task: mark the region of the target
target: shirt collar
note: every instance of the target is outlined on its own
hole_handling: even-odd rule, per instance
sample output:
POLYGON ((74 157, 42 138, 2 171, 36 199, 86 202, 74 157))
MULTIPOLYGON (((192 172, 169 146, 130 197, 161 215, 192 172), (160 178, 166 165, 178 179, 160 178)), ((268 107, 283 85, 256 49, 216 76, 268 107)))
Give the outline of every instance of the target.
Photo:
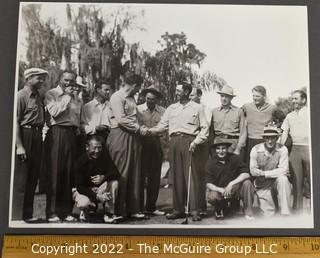
MULTIPOLYGON (((228 108, 228 110, 236 108, 235 107, 235 106, 231 104, 228 108)), ((224 109, 222 105, 219 107, 219 111, 223 110, 224 109)))
POLYGON ((92 103, 96 106, 100 106, 98 105, 104 106, 109 105, 107 104, 109 103, 107 99, 103 104, 99 102, 95 97, 92 101, 92 103))
POLYGON ((59 84, 56 88, 56 91, 59 95, 60 96, 64 94, 64 92, 61 86, 59 84))
MULTIPOLYGON (((150 111, 150 110, 147 105, 146 102, 141 105, 141 109, 143 112, 150 111)), ((156 103, 154 111, 159 112, 161 111, 159 111, 159 107, 156 103)))
POLYGON ((35 96, 36 96, 40 93, 38 91, 34 92, 27 86, 24 86, 24 90, 25 90, 28 96, 28 97, 35 96))
POLYGON ((228 164, 229 160, 230 160, 230 156, 231 156, 228 152, 225 159, 225 163, 224 164, 218 161, 220 160, 218 158, 215 154, 214 158, 213 158, 215 163, 218 164, 224 165, 228 164))
POLYGON ((301 109, 297 111, 295 109, 295 111, 297 114, 305 112, 307 109, 306 105, 304 105, 301 109))
POLYGON ((272 155, 276 152, 278 152, 281 147, 282 146, 278 143, 276 143, 276 146, 273 152, 270 153, 265 147, 265 145, 266 144, 262 143, 258 145, 257 152, 263 152, 267 155, 272 155))
POLYGON ((252 103, 253 106, 256 110, 261 111, 262 111, 268 108, 270 105, 268 102, 265 102, 263 106, 262 105, 260 109, 259 110, 254 102, 252 102, 252 103))
POLYGON ((125 91, 123 87, 119 89, 119 93, 124 97, 127 98, 132 96, 129 96, 130 93, 125 91))

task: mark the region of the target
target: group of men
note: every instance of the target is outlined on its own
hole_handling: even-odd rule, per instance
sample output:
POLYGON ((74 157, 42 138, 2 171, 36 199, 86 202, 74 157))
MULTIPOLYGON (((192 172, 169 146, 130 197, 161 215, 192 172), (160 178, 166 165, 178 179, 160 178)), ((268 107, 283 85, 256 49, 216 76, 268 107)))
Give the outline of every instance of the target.
POLYGON ((103 221, 107 223, 114 223, 127 218, 146 219, 151 215, 165 215, 156 205, 159 192, 161 171, 163 159, 160 137, 168 130, 169 136, 169 160, 172 177, 172 197, 173 213, 166 214, 166 219, 176 219, 184 217, 190 211, 193 221, 200 221, 207 211, 207 202, 214 206, 216 219, 222 219, 232 203, 241 200, 246 219, 252 219, 256 216, 253 206, 255 198, 264 214, 271 215, 278 212, 282 215, 290 215, 292 211, 300 212, 303 207, 303 196, 310 198, 309 120, 306 93, 300 90, 294 91, 292 101, 295 110, 288 114, 280 128, 273 123, 276 107, 266 102, 266 89, 262 86, 257 86, 252 89, 253 102, 240 108, 233 105, 231 100, 236 96, 230 86, 224 86, 219 92, 222 105, 210 111, 200 103, 201 92, 187 83, 177 84, 175 92, 176 102, 166 109, 158 105, 163 95, 156 87, 151 86, 140 91, 143 79, 130 70, 123 73, 123 86, 111 96, 111 86, 109 81, 98 81, 95 85, 95 97, 89 102, 84 104, 78 94, 83 85, 76 80, 77 76, 73 71, 63 71, 58 86, 48 91, 43 100, 38 93, 47 75, 46 70, 31 68, 25 71, 25 87, 18 92, 17 103, 17 126, 16 147, 17 159, 14 182, 12 219, 22 219, 29 224, 39 221, 33 215, 33 199, 40 171, 40 162, 43 155, 46 186, 46 216, 49 223, 77 221, 72 212, 74 206, 80 209, 79 220, 86 221, 90 213, 97 211, 100 202, 104 211, 103 221), (134 96, 138 92, 144 96, 145 103, 137 106, 134 96), (290 138, 292 143, 290 158, 291 169, 289 171, 289 154, 286 145, 290 138), (44 125, 49 128, 44 138, 42 133, 44 125), (293 205, 291 205, 291 187, 293 191, 293 205), (79 148, 86 150, 79 154, 79 148))

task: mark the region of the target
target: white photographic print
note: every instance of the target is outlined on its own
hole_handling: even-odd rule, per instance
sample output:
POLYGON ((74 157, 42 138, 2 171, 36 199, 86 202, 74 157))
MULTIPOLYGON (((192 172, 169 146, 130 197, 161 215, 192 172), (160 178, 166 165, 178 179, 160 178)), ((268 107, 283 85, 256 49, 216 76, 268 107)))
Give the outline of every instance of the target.
POLYGON ((16 72, 9 226, 15 228, 246 228, 314 228, 312 181, 308 39, 307 6, 164 4, 77 3, 40 3, 20 2, 16 72))

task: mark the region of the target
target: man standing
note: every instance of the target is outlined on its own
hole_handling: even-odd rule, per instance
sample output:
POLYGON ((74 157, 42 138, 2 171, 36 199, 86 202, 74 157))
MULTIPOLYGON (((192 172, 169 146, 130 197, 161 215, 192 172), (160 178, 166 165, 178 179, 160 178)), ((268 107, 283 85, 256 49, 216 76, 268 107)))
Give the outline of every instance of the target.
POLYGON ((75 157, 77 150, 77 135, 79 134, 81 101, 77 95, 75 82, 76 78, 76 74, 72 71, 67 70, 62 73, 59 86, 48 91, 45 98, 47 110, 50 117, 47 123, 49 130, 46 136, 45 142, 46 146, 46 163, 48 176, 47 179, 47 206, 46 210, 48 222, 59 222, 63 220, 67 222, 72 222, 76 219, 71 215, 73 206, 72 195, 72 188, 74 184, 73 172, 75 157))
POLYGON ((249 164, 249 160, 251 149, 257 144, 264 142, 261 135, 263 134, 263 128, 268 124, 272 123, 272 113, 276 110, 276 106, 270 104, 266 102, 267 93, 265 87, 258 85, 252 89, 253 102, 251 103, 245 104, 242 108, 244 112, 246 118, 247 126, 247 145, 246 143, 247 149, 245 159, 248 165, 249 164))
MULTIPOLYGON (((200 184, 199 189, 199 198, 200 215, 202 216, 206 216, 207 214, 206 188, 205 177, 205 165, 208 159, 209 155, 209 146, 208 142, 205 142, 197 146, 198 150, 201 154, 199 154, 200 161, 196 163, 201 167, 198 168, 199 184, 200 184)), ((193 87, 192 91, 190 95, 190 99, 195 102, 199 104, 203 107, 205 115, 206 116, 208 125, 212 124, 211 123, 212 115, 212 111, 208 109, 205 105, 201 104, 202 90, 199 88, 193 87)))
POLYGON ((16 163, 16 167, 14 177, 13 200, 12 219, 22 219, 28 223, 35 223, 39 220, 33 217, 33 207, 34 195, 40 171, 42 144, 42 130, 44 123, 44 109, 43 100, 39 94, 39 90, 42 86, 48 73, 44 70, 39 68, 31 68, 25 70, 24 74, 25 80, 24 88, 20 90, 17 95, 17 112, 16 135, 16 153, 18 158, 16 163))
POLYGON ((288 151, 286 147, 276 142, 280 135, 277 127, 272 125, 264 128, 264 132, 262 135, 264 142, 257 145, 252 148, 250 156, 250 169, 251 175, 255 178, 254 183, 260 203, 260 207, 265 215, 272 215, 279 209, 281 215, 290 215, 290 203, 291 187, 287 176, 289 173, 288 151))
POLYGON ((101 136, 105 141, 110 129, 109 114, 110 116, 109 101, 111 88, 111 84, 107 81, 99 80, 95 85, 95 95, 94 99, 84 105, 82 109, 81 116, 81 127, 83 131, 84 131, 86 135, 93 135, 95 134, 101 136))
POLYGON ((309 145, 309 135, 310 131, 309 118, 309 114, 307 106, 307 95, 304 91, 300 90, 293 91, 292 100, 294 110, 287 115, 282 125, 283 133, 282 132, 281 143, 283 144, 285 143, 289 135, 291 135, 293 144, 290 156, 290 162, 292 166, 293 172, 293 194, 294 198, 293 205, 293 209, 299 211, 303 208, 303 195, 308 198, 310 198, 310 168, 309 145), (304 187, 304 179, 305 181, 305 190, 304 187))
POLYGON ((87 220, 88 211, 97 208, 99 202, 103 204, 104 212, 104 223, 112 223, 116 222, 115 205, 117 199, 119 174, 109 155, 102 155, 102 138, 94 135, 88 137, 86 145, 86 153, 77 160, 75 167, 75 177, 76 187, 73 191, 73 197, 76 205, 81 211, 80 216, 80 220, 85 221, 87 220))
POLYGON ((135 219, 144 219, 147 217, 141 212, 140 191, 141 169, 141 145, 139 135, 140 129, 140 125, 138 124, 136 103, 134 97, 135 93, 138 92, 142 82, 141 76, 136 75, 133 71, 129 70, 124 73, 123 77, 124 83, 123 87, 113 94, 110 100, 110 133, 107 139, 107 148, 120 174, 119 185, 119 191, 118 200, 116 206, 116 214, 124 217, 128 216, 135 219))
POLYGON ((250 174, 248 169, 239 156, 227 151, 232 144, 230 142, 217 138, 211 148, 216 153, 212 153, 206 165, 206 179, 208 192, 207 193, 207 201, 215 207, 215 215, 217 219, 222 219, 224 216, 224 211, 228 205, 230 203, 234 200, 242 200, 244 208, 245 218, 249 220, 253 219, 253 209, 252 211, 253 199, 255 190, 250 180, 250 174))
POLYGON ((199 202, 199 189, 200 185, 198 168, 201 167, 198 163, 200 159, 199 154, 198 145, 205 142, 208 136, 208 124, 202 106, 190 100, 190 94, 192 90, 192 86, 188 83, 184 83, 176 87, 176 98, 178 102, 169 106, 165 112, 161 120, 157 126, 147 130, 147 134, 157 134, 169 130, 170 140, 170 166, 173 176, 173 213, 167 215, 167 219, 177 219, 185 216, 185 208, 187 196, 189 178, 191 178, 190 183, 190 208, 193 221, 197 221, 201 220, 199 202), (191 165, 191 177, 189 177, 189 171, 191 165))
MULTIPOLYGON (((142 159, 141 164, 141 182, 140 186, 142 207, 144 207, 144 186, 147 178, 146 199, 145 209, 148 214, 157 215, 164 215, 165 213, 156 209, 156 203, 159 192, 161 172, 163 154, 161 146, 160 136, 142 136, 141 140, 142 146, 142 151, 141 155, 142 159)), ((137 113, 139 124, 149 128, 156 126, 159 122, 165 110, 163 107, 157 104, 162 97, 162 95, 154 86, 150 86, 142 91, 141 93, 145 98, 146 102, 137 107, 137 113)))
POLYGON ((232 99, 236 96, 230 86, 225 85, 221 90, 216 92, 220 95, 221 106, 213 109, 212 116, 212 123, 214 134, 214 139, 222 139, 230 144, 228 151, 235 154, 240 155, 241 151, 245 146, 246 142, 246 137, 245 118, 242 109, 237 107, 232 104, 232 99))

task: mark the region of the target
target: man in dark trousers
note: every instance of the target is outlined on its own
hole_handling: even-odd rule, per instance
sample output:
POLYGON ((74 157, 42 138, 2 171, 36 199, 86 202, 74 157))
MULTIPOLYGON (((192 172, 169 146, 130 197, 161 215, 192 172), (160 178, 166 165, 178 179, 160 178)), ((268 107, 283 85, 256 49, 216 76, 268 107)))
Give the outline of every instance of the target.
MULTIPOLYGON (((141 184, 140 188, 141 192, 141 199, 142 207, 145 207, 146 213, 153 215, 163 215, 166 213, 156 209, 156 202, 158 197, 160 184, 161 171, 163 154, 161 146, 160 136, 142 136, 141 139, 142 146, 141 161, 141 184), (144 197, 144 186, 147 178, 146 195, 146 204, 144 205, 145 198, 144 197)), ((150 128, 158 124, 165 110, 163 107, 157 104, 162 95, 158 89, 154 86, 150 86, 142 91, 141 93, 145 98, 146 102, 137 107, 137 115, 139 124, 150 128)))
MULTIPOLYGON (((200 221, 200 202, 199 202, 201 191, 199 191, 201 184, 199 174, 199 162, 201 153, 197 147, 198 145, 203 143, 207 140, 208 134, 208 123, 205 116, 203 108, 200 104, 190 100, 190 94, 192 90, 192 86, 188 83, 184 83, 176 86, 176 96, 177 102, 169 106, 162 117, 161 121, 153 128, 146 129, 145 134, 155 135, 168 130, 170 137, 170 168, 172 169, 173 181, 173 213, 167 215, 167 219, 176 219, 185 217, 185 208, 188 192, 189 170, 191 164, 190 197, 190 208, 193 221, 200 221)), ((143 129, 141 133, 144 134, 143 129)))
POLYGON ((254 218, 252 209, 254 193, 254 187, 250 180, 250 173, 245 163, 240 160, 242 159, 238 155, 228 152, 228 148, 232 145, 232 143, 223 139, 217 138, 211 148, 211 154, 206 166, 207 197, 208 202, 215 207, 215 215, 217 219, 222 219, 224 216, 224 211, 232 201, 241 199, 243 201, 245 217, 246 219, 250 220, 254 218))
POLYGON ((118 179, 120 175, 115 166, 108 153, 103 151, 102 144, 103 138, 99 136, 94 135, 88 137, 86 145, 86 152, 77 160, 74 171, 75 175, 76 188, 73 191, 73 197, 76 205, 81 211, 80 216, 80 220, 85 221, 87 218, 88 211, 96 209, 99 202, 103 204, 104 210, 104 223, 114 223, 118 219, 115 214, 115 204, 117 199, 118 189, 118 179))
POLYGON ((44 109, 43 100, 40 96, 38 91, 42 86, 48 73, 44 70, 39 68, 31 68, 24 71, 25 83, 24 88, 19 91, 17 95, 17 110, 16 133, 16 151, 17 157, 14 177, 13 200, 12 219, 22 219, 28 223, 35 223, 39 221, 38 219, 33 217, 33 207, 34 195, 40 170, 42 143, 42 130, 44 123, 44 109))
POLYGON ((73 168, 77 152, 77 137, 80 133, 79 129, 80 125, 80 111, 82 103, 77 94, 76 75, 73 71, 67 70, 62 72, 59 85, 47 92, 45 100, 49 118, 47 122, 49 130, 46 136, 45 143, 47 175, 47 205, 46 210, 48 222, 53 224, 62 220, 66 222, 73 222, 77 220, 72 216, 73 201, 72 200, 72 188, 74 185, 73 168))

